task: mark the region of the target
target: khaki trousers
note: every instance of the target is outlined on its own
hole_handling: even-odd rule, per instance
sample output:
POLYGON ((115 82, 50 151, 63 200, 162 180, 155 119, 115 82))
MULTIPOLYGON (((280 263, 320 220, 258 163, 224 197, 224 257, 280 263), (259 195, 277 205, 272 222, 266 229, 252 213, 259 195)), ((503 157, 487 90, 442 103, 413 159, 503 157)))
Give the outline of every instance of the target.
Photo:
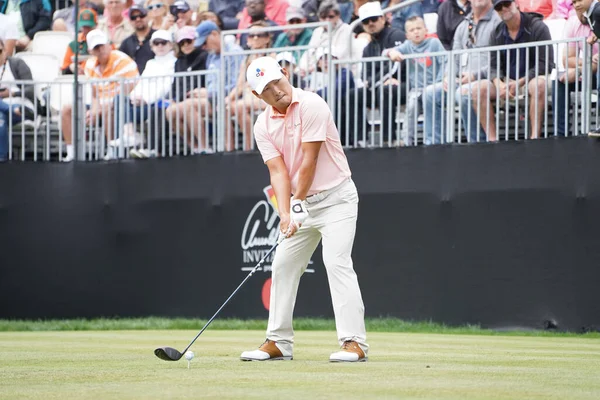
POLYGON ((307 198, 306 205, 309 216, 299 231, 293 236, 283 241, 277 249, 272 266, 272 280, 267 338, 292 348, 294 336, 292 324, 293 313, 299 282, 320 240, 322 240, 323 258, 328 278, 333 305, 338 339, 341 346, 345 340, 355 340, 366 354, 368 350, 364 320, 364 306, 356 274, 354 270, 351 255, 355 234, 358 208, 358 196, 356 188, 352 180, 348 179, 336 187, 307 198))

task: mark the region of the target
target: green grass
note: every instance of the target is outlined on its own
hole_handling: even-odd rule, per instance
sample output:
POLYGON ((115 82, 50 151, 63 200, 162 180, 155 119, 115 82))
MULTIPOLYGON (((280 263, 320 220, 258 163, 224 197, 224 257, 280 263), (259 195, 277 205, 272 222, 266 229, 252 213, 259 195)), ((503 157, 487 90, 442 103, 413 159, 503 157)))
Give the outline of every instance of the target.
MULTIPOLYGON (((116 318, 56 320, 0 320, 0 332, 23 331, 67 331, 138 330, 183 330, 187 329, 198 330, 205 324, 207 320, 176 318, 155 318, 116 318)), ((592 332, 584 334, 569 332, 556 332, 552 331, 515 329, 498 331, 497 330, 483 329, 476 325, 470 325, 454 327, 428 321, 415 322, 402 320, 395 318, 368 318, 365 323, 369 332, 403 332, 490 335, 510 336, 514 335, 523 336, 574 337, 600 338, 600 332, 592 332)), ((217 319, 210 326, 210 330, 265 330, 267 322, 262 320, 217 319)), ((321 318, 299 318, 294 320, 294 328, 299 331, 307 330, 318 331, 331 331, 335 330, 334 320, 321 318)))
POLYGON ((237 360, 241 351, 256 348, 264 338, 264 330, 207 330, 191 348, 197 355, 188 371, 186 361, 166 362, 154 357, 152 350, 158 346, 169 345, 181 350, 196 333, 196 325, 193 330, 0 332, 0 399, 188 399, 203 398, 226 399, 248 398, 267 399, 361 399, 388 398, 445 400, 450 399, 600 399, 600 340, 587 337, 540 337, 381 332, 369 332, 370 362, 357 364, 332 364, 327 361, 329 353, 337 348, 334 331, 297 331, 293 362, 246 363, 237 360))

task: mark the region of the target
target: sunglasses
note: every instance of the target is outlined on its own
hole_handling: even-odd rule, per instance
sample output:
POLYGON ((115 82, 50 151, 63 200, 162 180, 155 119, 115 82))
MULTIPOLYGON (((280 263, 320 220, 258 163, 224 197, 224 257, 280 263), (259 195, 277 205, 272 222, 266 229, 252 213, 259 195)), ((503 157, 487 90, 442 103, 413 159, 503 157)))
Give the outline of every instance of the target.
POLYGON ((297 18, 294 18, 290 20, 287 22, 290 24, 301 24, 302 22, 302 20, 297 18))
POLYGON ((193 41, 192 39, 183 39, 178 42, 181 46, 183 46, 188 45, 194 42, 193 41))
POLYGON ((157 3, 159 4, 150 5, 146 8, 151 11, 155 9, 159 9, 163 7, 165 5, 161 3, 157 3))
POLYGON ((361 21, 363 25, 368 25, 368 24, 377 22, 381 17, 379 16, 374 16, 372 17, 367 18, 361 21))
POLYGON ((267 33, 261 33, 259 34, 248 34, 248 38, 265 38, 269 36, 269 34, 267 33))
POLYGON ((500 3, 499 3, 493 8, 497 11, 501 11, 503 8, 507 8, 511 6, 512 2, 513 1, 508 1, 500 3))
POLYGON ((168 42, 164 40, 155 40, 154 42, 153 40, 153 45, 158 46, 163 46, 168 45, 166 44, 170 42, 168 42))
POLYGON ((140 19, 140 20, 146 17, 145 15, 139 14, 135 14, 137 15, 130 16, 130 20, 132 21, 136 21, 136 20, 140 19))

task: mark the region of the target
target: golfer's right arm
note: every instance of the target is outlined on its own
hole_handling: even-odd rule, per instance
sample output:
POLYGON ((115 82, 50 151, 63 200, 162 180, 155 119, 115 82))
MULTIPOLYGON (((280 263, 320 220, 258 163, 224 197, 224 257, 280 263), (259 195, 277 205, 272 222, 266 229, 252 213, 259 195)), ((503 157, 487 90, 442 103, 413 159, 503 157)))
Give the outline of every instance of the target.
POLYGON ((266 162, 270 175, 270 181, 275 193, 280 219, 280 230, 283 232, 287 232, 290 222, 290 210, 291 186, 289 174, 286 166, 281 156, 270 159, 266 162))

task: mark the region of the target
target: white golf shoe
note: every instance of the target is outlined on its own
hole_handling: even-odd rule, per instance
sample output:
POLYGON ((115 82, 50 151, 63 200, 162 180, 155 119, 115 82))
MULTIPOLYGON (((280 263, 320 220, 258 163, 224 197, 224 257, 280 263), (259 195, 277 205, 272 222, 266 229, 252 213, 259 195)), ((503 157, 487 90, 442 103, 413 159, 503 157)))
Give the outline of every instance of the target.
POLYGON ((332 353, 330 356, 330 362, 364 362, 368 360, 368 358, 357 342, 348 340, 344 342, 342 346, 340 351, 332 353))
POLYGON ((239 358, 243 361, 264 361, 287 360, 293 360, 291 345, 281 344, 268 339, 256 350, 243 352, 239 358))

